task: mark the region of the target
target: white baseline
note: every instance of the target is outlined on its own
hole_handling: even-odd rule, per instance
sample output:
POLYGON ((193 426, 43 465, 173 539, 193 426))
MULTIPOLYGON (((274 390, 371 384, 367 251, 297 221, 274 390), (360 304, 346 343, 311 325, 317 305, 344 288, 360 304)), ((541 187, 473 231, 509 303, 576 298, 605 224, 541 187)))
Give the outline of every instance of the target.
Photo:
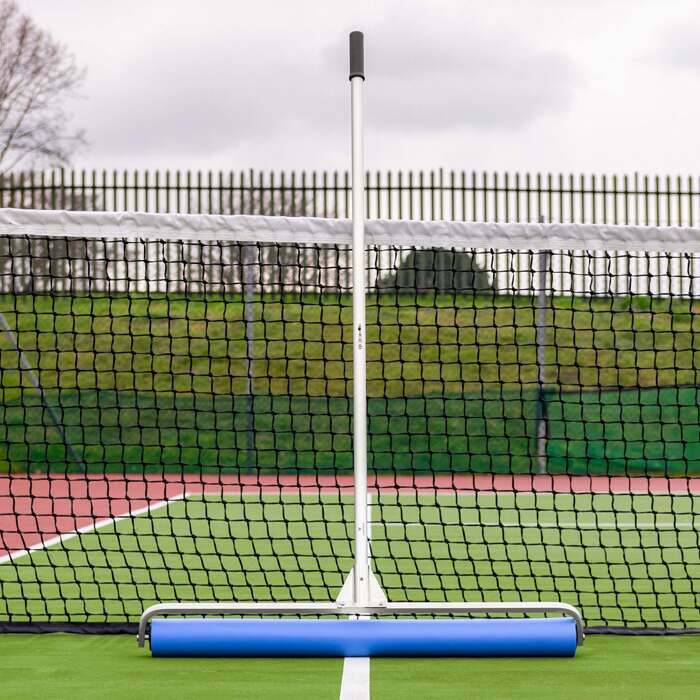
POLYGON ((186 491, 172 498, 158 501, 143 507, 131 510, 123 514, 99 520, 81 527, 41 541, 25 549, 15 551, 0 557, 0 565, 28 555, 35 551, 43 550, 78 537, 83 534, 92 532, 129 518, 132 518, 167 507, 173 502, 186 499, 189 495, 186 491))

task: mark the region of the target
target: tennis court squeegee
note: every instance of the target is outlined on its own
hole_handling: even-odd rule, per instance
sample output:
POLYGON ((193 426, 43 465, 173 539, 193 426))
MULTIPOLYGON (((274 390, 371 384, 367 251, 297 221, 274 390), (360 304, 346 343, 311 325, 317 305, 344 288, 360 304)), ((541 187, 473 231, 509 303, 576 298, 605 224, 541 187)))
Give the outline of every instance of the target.
POLYGON ((366 348, 365 315, 365 195, 363 149, 363 85, 365 79, 363 33, 350 33, 350 70, 352 121, 353 364, 354 554, 354 565, 336 601, 325 602, 177 602, 156 604, 143 611, 138 628, 138 644, 143 647, 148 639, 153 656, 343 656, 572 656, 585 637, 582 616, 574 606, 558 602, 389 602, 371 569, 368 523, 366 348), (317 619, 331 616, 344 619, 317 619))

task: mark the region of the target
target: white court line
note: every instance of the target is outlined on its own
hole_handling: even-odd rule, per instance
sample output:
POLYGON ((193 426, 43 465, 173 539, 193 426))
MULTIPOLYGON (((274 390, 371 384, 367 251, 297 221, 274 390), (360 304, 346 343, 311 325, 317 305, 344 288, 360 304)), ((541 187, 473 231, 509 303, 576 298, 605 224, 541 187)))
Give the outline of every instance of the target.
POLYGON ((121 515, 103 519, 51 538, 39 542, 25 549, 16 551, 0 557, 0 565, 31 554, 33 552, 49 548, 57 544, 65 542, 80 536, 80 535, 98 530, 112 524, 166 507, 176 501, 186 499, 189 495, 186 491, 172 498, 159 501, 140 508, 131 510, 121 515))
POLYGON ((339 700, 370 700, 370 659, 367 657, 345 657, 344 662, 339 700))
POLYGON ((575 523, 516 523, 506 522, 494 523, 480 522, 475 520, 450 523, 424 522, 417 521, 395 522, 379 522, 375 525, 389 527, 459 527, 457 526, 492 528, 496 527, 524 529, 560 529, 583 530, 683 530, 693 531, 700 528, 700 522, 697 526, 691 522, 667 523, 653 523, 647 522, 637 523, 609 522, 575 523))
MULTIPOLYGON (((370 700, 370 657, 346 657, 344 661, 339 700, 370 700)), ((371 552, 373 523, 372 518, 372 494, 367 492, 367 522, 368 556, 371 567, 372 556, 371 552)))

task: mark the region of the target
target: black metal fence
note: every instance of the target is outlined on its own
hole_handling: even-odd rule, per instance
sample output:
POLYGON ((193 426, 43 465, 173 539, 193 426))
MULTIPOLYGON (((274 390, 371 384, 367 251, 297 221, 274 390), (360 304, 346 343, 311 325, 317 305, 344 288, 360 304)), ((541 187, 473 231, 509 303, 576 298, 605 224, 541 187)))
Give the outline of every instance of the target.
MULTIPOLYGON (((629 175, 578 175, 471 173, 439 170, 426 172, 375 172, 366 175, 366 201, 368 217, 379 218, 445 219, 507 221, 537 221, 541 216, 547 221, 658 225, 698 225, 700 218, 700 177, 629 175)), ((351 191, 349 173, 319 172, 264 173, 260 171, 231 172, 151 171, 53 171, 14 173, 0 177, 0 207, 203 213, 243 213, 346 217, 349 213, 351 191)))

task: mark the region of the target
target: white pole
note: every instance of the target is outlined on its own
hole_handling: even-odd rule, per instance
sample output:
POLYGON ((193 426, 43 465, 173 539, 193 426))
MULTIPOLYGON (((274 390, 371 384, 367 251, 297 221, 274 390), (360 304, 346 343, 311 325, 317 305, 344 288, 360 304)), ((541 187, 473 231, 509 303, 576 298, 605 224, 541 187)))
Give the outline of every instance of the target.
POLYGON ((355 550, 353 590, 353 602, 357 605, 369 604, 369 557, 367 511, 367 410, 366 385, 365 258, 363 130, 362 116, 362 93, 364 78, 363 33, 353 31, 350 35, 350 70, 352 125, 352 213, 353 247, 353 423, 355 550))

